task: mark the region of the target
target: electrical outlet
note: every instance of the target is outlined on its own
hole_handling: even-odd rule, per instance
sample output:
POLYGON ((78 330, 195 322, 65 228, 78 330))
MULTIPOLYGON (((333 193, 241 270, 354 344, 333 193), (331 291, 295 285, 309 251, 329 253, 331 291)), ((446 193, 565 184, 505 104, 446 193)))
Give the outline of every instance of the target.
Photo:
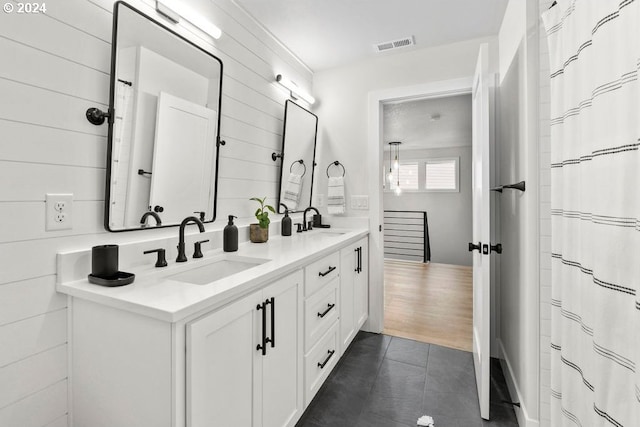
POLYGON ((369 208, 368 196, 366 195, 353 195, 355 196, 351 196, 351 208, 357 210, 368 210, 369 208))
POLYGON ((68 230, 73 228, 72 220, 73 218, 73 194, 46 194, 45 203, 45 227, 46 231, 68 230))

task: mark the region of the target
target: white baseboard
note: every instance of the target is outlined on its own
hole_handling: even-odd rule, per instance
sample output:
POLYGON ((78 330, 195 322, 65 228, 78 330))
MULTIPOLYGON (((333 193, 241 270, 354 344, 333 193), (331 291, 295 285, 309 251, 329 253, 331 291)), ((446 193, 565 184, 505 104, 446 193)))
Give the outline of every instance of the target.
POLYGON ((520 407, 514 406, 515 411, 519 427, 539 427, 540 425, 539 420, 534 418, 530 417, 520 391, 508 356, 501 339, 497 339, 500 356, 499 358, 511 398, 515 402, 519 402, 521 406, 520 407))

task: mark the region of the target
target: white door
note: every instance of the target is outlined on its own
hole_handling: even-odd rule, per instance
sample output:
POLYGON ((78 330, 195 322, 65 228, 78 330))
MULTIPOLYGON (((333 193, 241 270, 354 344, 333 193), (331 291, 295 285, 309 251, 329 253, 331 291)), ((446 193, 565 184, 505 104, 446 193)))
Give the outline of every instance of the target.
POLYGON ((490 248, 490 155, 491 151, 490 112, 490 92, 488 66, 488 45, 483 44, 480 49, 472 90, 472 130, 473 134, 472 145, 472 186, 473 208, 473 246, 469 248, 473 253, 473 353, 477 387, 482 419, 489 419, 490 351, 490 248))
MULTIPOLYGON (((217 117, 216 111, 207 108, 160 91, 158 101, 151 181, 150 200, 150 207, 161 206, 164 210, 160 214, 163 223, 176 223, 198 211, 212 212, 213 207, 217 117)), ((212 219, 209 214, 206 219, 212 219)))

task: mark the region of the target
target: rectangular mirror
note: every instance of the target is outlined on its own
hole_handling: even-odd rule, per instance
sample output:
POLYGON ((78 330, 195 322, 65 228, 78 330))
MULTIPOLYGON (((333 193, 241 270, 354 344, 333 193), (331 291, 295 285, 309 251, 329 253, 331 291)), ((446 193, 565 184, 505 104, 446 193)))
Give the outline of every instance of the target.
POLYGON ((292 212, 305 210, 311 204, 313 180, 315 165, 315 153, 318 117, 306 109, 287 99, 285 105, 285 112, 282 151, 281 175, 280 176, 278 212, 283 214, 284 210, 283 204, 292 212))
POLYGON ((112 53, 109 134, 105 213, 105 227, 110 231, 138 230, 156 225, 155 215, 161 220, 161 226, 178 225, 185 217, 194 215, 209 223, 215 219, 222 76, 222 62, 216 57, 125 2, 116 2, 114 8, 114 23, 112 53))

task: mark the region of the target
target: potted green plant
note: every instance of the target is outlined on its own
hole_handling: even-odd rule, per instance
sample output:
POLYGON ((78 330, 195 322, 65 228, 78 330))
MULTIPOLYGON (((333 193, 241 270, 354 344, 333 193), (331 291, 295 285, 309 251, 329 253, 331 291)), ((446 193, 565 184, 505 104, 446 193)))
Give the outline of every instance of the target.
POLYGON ((262 199, 256 198, 252 198, 249 200, 255 201, 261 205, 256 211, 255 216, 259 222, 250 224, 250 241, 256 243, 262 243, 268 241, 269 222, 270 224, 269 211, 275 214, 275 209, 271 206, 265 204, 266 196, 262 199))

